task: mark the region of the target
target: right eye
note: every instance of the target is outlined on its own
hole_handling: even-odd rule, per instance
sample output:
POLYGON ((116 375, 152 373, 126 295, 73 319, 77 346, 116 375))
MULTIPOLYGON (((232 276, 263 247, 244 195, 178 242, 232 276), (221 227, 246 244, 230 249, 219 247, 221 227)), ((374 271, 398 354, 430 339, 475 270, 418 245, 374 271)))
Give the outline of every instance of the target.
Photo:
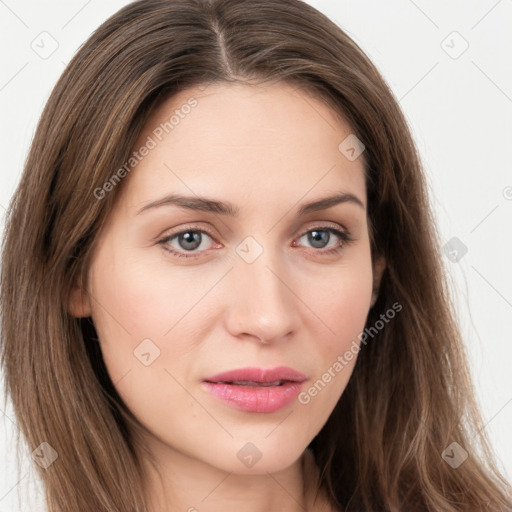
POLYGON ((158 242, 168 252, 177 257, 196 257, 198 252, 199 253, 208 249, 204 247, 204 235, 212 240, 212 236, 206 231, 202 229, 192 228, 188 228, 167 236, 158 242), (174 240, 175 244, 171 245, 174 240))

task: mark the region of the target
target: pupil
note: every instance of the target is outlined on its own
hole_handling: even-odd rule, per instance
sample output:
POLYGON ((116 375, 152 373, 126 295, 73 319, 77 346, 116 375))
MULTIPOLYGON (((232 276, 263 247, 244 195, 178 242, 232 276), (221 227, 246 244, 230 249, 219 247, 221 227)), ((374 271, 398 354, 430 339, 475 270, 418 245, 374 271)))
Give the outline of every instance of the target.
POLYGON ((201 241, 200 238, 200 233, 196 232, 186 232, 181 235, 180 240, 185 243, 180 243, 183 249, 187 249, 190 250, 195 249, 199 246, 201 241))
POLYGON ((313 246, 319 248, 323 248, 322 243, 325 244, 328 242, 329 238, 329 233, 326 231, 313 230, 315 231, 311 231, 309 237, 311 242, 313 246))

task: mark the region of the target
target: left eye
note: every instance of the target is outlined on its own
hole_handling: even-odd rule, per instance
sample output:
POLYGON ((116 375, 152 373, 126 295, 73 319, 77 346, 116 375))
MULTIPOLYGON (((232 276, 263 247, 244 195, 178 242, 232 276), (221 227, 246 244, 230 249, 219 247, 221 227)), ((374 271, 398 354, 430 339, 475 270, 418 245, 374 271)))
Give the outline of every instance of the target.
MULTIPOLYGON (((159 242, 165 250, 178 257, 195 257, 202 250, 206 250, 206 248, 202 248, 204 235, 213 240, 210 234, 203 230, 197 229, 189 229, 172 235, 165 238, 159 242), (174 241, 177 241, 178 246, 170 244, 174 241)), ((316 249, 325 249, 322 251, 314 251, 323 254, 329 254, 340 251, 345 245, 352 241, 348 234, 331 227, 317 227, 307 231, 298 238, 298 241, 306 237, 307 241, 316 249), (334 247, 326 248, 326 246, 331 240, 333 234, 335 238, 338 238, 338 242, 334 244, 334 247)))
MULTIPOLYGON (((329 243, 333 234, 344 242, 350 241, 349 237, 344 233, 340 231, 333 228, 324 227, 326 228, 318 228, 312 229, 303 234, 299 239, 306 237, 308 242, 311 243, 314 248, 321 249, 327 248, 323 245, 329 243)), ((340 245, 345 245, 338 242, 332 249, 340 248, 340 245)))

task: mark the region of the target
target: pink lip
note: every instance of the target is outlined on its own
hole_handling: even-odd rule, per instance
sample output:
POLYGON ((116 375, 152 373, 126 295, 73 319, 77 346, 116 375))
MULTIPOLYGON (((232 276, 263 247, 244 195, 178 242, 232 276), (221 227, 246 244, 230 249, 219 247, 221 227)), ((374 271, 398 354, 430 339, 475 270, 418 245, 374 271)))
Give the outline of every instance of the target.
POLYGON ((203 385, 206 390, 229 405, 242 410, 253 412, 268 413, 276 411, 284 407, 294 401, 307 377, 303 374, 289 367, 279 367, 271 369, 249 367, 225 372, 203 379, 203 385), (254 384, 243 385, 239 381, 247 381, 254 384), (267 385, 274 382, 276 385, 267 385), (238 385, 232 382, 239 382, 238 385))

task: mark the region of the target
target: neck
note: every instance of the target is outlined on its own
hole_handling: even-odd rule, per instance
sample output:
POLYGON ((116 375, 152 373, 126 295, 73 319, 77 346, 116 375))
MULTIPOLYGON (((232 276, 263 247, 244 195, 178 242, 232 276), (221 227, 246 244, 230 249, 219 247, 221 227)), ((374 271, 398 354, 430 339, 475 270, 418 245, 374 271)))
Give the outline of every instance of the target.
POLYGON ((276 473, 246 474, 229 473, 165 446, 152 453, 158 453, 158 470, 147 462, 144 467, 146 477, 144 485, 148 499, 150 512, 217 512, 221 510, 225 512, 267 512, 272 509, 282 512, 309 512, 330 511, 324 493, 316 498, 316 487, 318 480, 318 473, 312 454, 307 450, 290 466, 276 473))

